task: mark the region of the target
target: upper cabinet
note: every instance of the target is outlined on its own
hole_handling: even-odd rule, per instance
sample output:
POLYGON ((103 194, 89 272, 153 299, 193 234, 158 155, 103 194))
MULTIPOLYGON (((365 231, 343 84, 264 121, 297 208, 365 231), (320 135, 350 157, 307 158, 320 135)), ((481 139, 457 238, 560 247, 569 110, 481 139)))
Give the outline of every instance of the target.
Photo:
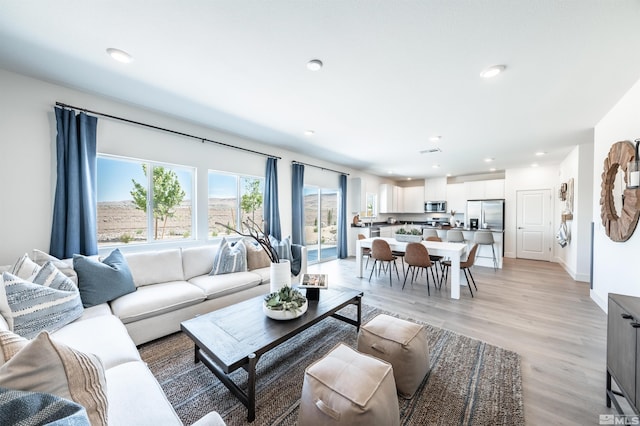
POLYGON ((424 213, 424 186, 410 187, 403 187, 387 184, 381 184, 379 194, 379 209, 380 213, 424 213))
POLYGON ((425 179, 425 186, 424 201, 443 201, 447 199, 447 189, 446 176, 441 178, 435 178, 425 179))
POLYGON ((413 187, 406 187, 402 188, 404 193, 403 196, 403 202, 404 208, 403 212, 408 213, 424 213, 424 186, 415 186, 413 187))
POLYGON ((454 184, 447 184, 446 190, 447 194, 447 199, 446 197, 448 211, 455 211, 459 213, 464 213, 466 209, 466 201, 467 201, 464 183, 458 183, 454 184))
POLYGON ((365 199, 364 199, 362 179, 360 178, 351 178, 349 191, 350 195, 350 205, 351 213, 355 214, 359 214, 366 210, 365 199))
POLYGON ((464 183, 465 196, 467 200, 494 199, 501 199, 505 198, 504 179, 493 179, 495 180, 472 181, 464 183))

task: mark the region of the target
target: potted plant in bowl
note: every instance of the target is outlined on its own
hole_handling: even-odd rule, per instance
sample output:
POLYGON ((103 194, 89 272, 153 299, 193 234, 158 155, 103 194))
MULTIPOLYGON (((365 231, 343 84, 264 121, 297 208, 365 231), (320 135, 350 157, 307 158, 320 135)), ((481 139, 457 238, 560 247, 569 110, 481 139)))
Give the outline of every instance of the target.
POLYGON ((418 242, 422 241, 422 234, 420 230, 416 229, 412 229, 408 231, 403 228, 401 228, 396 231, 395 237, 397 241, 404 242, 418 242))
POLYGON ((263 312, 270 318, 278 320, 285 320, 297 318, 305 313, 308 307, 308 302, 305 296, 296 289, 285 285, 276 292, 273 292, 264 297, 263 312))

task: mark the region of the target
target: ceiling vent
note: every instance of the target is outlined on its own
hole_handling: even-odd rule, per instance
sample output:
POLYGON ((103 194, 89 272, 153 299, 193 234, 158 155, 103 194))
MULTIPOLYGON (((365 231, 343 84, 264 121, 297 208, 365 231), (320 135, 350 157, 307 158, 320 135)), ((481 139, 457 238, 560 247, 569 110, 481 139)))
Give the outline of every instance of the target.
POLYGON ((419 151, 421 155, 422 154, 427 154, 432 153, 441 152, 443 151, 439 148, 432 148, 428 149, 419 151))

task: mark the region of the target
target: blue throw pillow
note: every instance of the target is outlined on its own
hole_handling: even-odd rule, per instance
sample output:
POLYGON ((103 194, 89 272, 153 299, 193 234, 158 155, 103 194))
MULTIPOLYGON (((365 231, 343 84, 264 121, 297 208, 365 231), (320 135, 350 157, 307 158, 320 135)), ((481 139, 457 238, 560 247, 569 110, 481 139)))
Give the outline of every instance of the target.
POLYGON ((79 404, 52 394, 17 390, 0 387, 0 411, 3 424, 18 424, 29 425, 44 424, 52 426, 91 426, 85 408, 79 404))
POLYGON ((119 249, 114 249, 110 255, 101 262, 84 256, 78 255, 73 255, 73 264, 78 276, 78 285, 82 302, 85 308, 105 303, 132 292, 136 291, 136 287, 126 260, 119 249))
POLYGON ((246 247, 242 241, 239 241, 232 245, 229 244, 225 238, 223 238, 214 259, 214 263, 211 271, 208 275, 216 275, 237 272, 243 272, 247 271, 247 260, 246 247))

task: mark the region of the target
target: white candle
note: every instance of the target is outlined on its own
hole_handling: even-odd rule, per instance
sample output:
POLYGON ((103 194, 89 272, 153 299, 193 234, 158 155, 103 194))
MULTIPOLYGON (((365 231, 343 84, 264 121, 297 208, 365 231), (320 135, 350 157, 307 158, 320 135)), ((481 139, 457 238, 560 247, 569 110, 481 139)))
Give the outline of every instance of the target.
POLYGON ((640 171, 634 171, 630 173, 630 180, 629 178, 630 183, 629 186, 632 187, 636 187, 640 186, 640 171))

